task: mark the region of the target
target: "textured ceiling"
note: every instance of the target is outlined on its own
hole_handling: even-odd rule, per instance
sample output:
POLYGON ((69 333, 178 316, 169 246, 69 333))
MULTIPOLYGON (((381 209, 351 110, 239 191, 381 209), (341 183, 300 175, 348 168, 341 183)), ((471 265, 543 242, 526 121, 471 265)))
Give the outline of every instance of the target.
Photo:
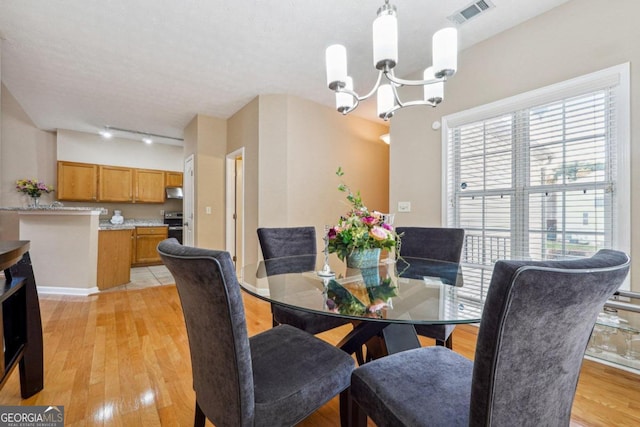
MULTIPOLYGON (((329 44, 342 43, 348 48, 349 74, 354 77, 356 91, 367 92, 377 77, 372 66, 371 25, 382 0, 270 0, 236 0, 223 2, 214 0, 0 0, 0 33, 4 38, 1 51, 2 81, 39 128, 47 130, 58 129, 97 132, 105 125, 182 138, 183 129, 197 113, 226 119, 259 94, 291 94, 330 106, 334 105, 334 95, 325 86, 324 51, 329 44)), ((399 28, 399 64, 395 72, 401 76, 426 68, 430 63, 431 35, 439 29, 452 24, 445 18, 469 4, 471 0, 397 0, 399 28)), ((491 0, 496 7, 459 27, 460 49, 466 48, 563 3, 568 0, 491 0)), ((375 100, 362 103, 355 113, 370 119, 375 117, 375 100)))

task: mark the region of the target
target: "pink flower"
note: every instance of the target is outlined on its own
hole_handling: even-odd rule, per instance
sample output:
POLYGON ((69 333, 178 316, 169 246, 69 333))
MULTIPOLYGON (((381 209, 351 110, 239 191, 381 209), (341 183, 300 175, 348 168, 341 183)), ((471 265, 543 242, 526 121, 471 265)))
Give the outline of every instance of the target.
POLYGON ((337 232, 336 227, 332 227, 328 232, 327 235, 330 240, 335 239, 337 235, 337 232))
POLYGON ((362 222, 370 226, 376 223, 377 222, 376 218, 375 218, 371 216, 367 216, 362 218, 362 222))
POLYGON ((383 223, 382 226, 385 230, 392 231, 393 229, 394 228, 390 225, 386 223, 383 223))
POLYGON ((384 240, 388 238, 388 231, 383 228, 379 226, 375 226, 369 231, 369 235, 373 238, 377 240, 384 240))

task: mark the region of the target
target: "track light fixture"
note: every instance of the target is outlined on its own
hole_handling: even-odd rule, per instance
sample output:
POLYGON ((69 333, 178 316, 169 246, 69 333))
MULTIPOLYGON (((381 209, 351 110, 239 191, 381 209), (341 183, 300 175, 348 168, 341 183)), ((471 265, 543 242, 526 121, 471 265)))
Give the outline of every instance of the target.
POLYGON ((183 139, 169 136, 134 130, 120 128, 108 126, 105 126, 104 129, 99 132, 100 135, 106 139, 110 139, 114 136, 114 132, 118 132, 136 135, 140 137, 142 141, 147 144, 152 144, 155 138, 169 139, 179 141, 183 141, 183 139))

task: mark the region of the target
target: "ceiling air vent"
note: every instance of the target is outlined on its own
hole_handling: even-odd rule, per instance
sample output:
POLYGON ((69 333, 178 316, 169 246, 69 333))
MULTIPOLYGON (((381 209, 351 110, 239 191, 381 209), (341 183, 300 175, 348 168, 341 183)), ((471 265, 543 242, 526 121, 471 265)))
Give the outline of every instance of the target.
POLYGON ((489 0, 481 0, 475 2, 451 15, 447 19, 457 24, 462 24, 484 12, 495 7, 489 0))

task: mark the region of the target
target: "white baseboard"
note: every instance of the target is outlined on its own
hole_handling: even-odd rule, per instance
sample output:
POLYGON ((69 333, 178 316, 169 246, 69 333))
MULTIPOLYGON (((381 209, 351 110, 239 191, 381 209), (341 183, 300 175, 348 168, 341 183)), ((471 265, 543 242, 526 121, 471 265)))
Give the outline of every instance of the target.
POLYGON ((37 290, 39 295, 59 295, 82 296, 87 296, 91 294, 98 293, 99 291, 98 287, 86 288, 76 288, 64 287, 42 286, 37 286, 37 290))

